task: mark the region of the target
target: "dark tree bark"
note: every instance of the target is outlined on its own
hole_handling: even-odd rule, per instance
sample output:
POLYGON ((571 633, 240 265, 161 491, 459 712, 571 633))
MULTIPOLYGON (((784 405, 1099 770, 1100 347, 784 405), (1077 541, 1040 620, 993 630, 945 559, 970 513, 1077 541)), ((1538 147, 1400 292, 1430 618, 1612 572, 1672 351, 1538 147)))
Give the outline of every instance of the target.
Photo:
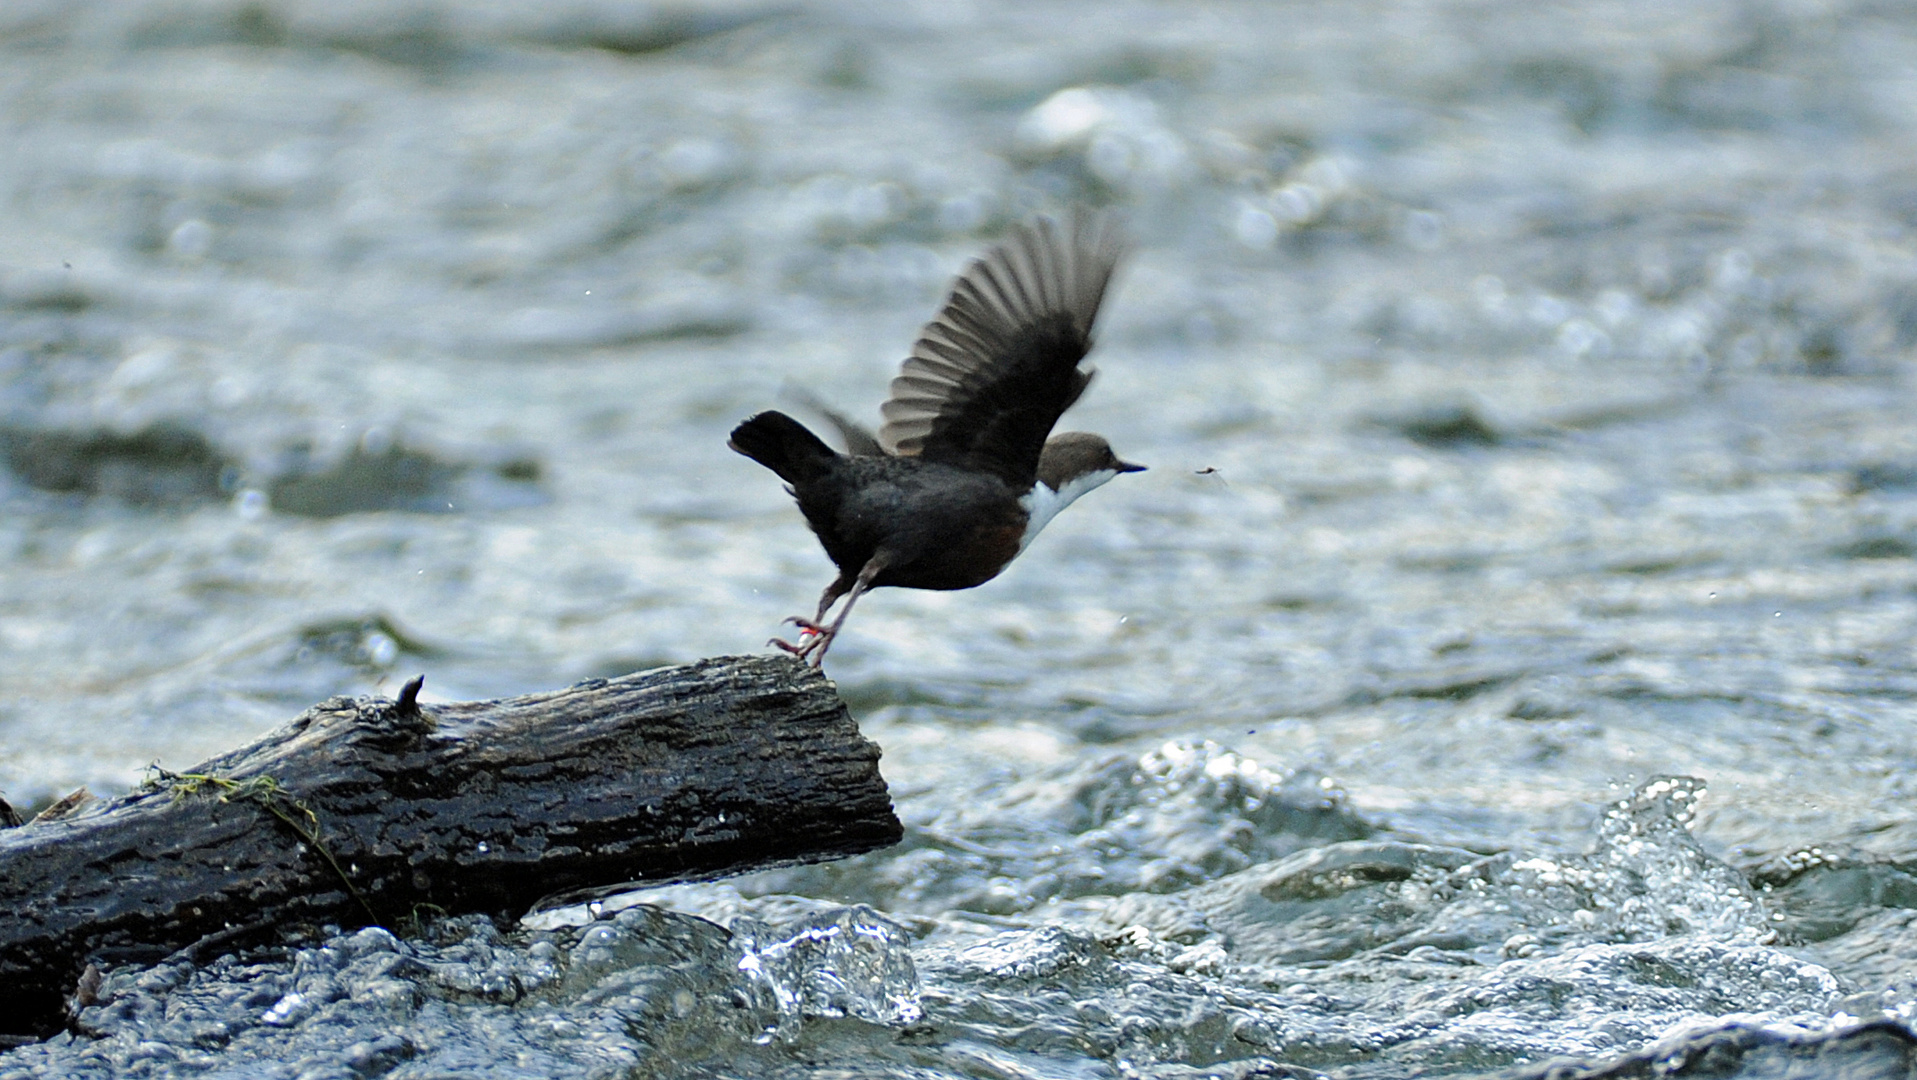
POLYGON ((903 833, 878 770, 879 748, 862 737, 832 685, 808 666, 785 657, 727 657, 508 700, 417 705, 411 683, 397 700, 331 698, 260 741, 71 816, 0 831, 0 1032, 45 1034, 62 1023, 63 999, 89 962, 153 961, 182 948, 230 948, 272 939, 283 930, 328 923, 405 925, 420 910, 518 916, 542 896, 627 882, 665 883, 842 857, 894 844, 903 833))

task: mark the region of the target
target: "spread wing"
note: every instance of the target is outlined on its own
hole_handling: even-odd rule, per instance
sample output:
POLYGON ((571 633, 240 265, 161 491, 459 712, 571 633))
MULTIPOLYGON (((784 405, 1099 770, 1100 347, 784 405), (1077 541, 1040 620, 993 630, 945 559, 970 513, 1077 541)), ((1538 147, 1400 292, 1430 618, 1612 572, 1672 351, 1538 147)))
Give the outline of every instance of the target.
POLYGON ((1092 346, 1091 332, 1101 301, 1127 245, 1111 218, 1080 213, 1063 225, 1043 217, 1021 226, 959 276, 941 312, 927 325, 891 387, 877 439, 887 452, 989 470, 1020 489, 1034 484, 1040 452, 1055 422, 1088 385, 1092 373, 1077 366, 1092 346))

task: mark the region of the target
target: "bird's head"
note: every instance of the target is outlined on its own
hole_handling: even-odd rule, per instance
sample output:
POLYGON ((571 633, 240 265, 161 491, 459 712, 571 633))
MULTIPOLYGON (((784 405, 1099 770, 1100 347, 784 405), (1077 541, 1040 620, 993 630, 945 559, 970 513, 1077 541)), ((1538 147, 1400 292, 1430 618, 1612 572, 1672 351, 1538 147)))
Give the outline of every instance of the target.
POLYGON ((1069 432, 1052 436, 1043 447, 1038 467, 1038 480, 1057 494, 1066 494, 1069 486, 1073 497, 1101 485, 1121 473, 1142 471, 1147 467, 1119 460, 1104 437, 1092 433, 1069 432))

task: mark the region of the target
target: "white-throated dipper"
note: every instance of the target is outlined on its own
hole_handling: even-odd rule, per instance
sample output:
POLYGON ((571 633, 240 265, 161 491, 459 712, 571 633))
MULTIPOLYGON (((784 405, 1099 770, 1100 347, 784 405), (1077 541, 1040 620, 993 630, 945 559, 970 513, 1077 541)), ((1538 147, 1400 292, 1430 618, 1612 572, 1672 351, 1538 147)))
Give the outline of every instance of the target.
POLYGON ((754 415, 732 431, 728 446, 779 474, 840 574, 824 591, 815 617, 788 619, 802 629, 801 643, 772 642, 818 666, 860 595, 884 585, 947 591, 975 587, 997 576, 1059 510, 1118 474, 1145 468, 1118 459, 1104 438, 1090 433, 1049 434, 1062 413, 1080 397, 1093 373, 1078 366, 1093 345, 1091 333, 1104 294, 1126 246, 1113 221, 1079 212, 1063 225, 1043 216, 1021 227, 963 271, 893 381, 876 437, 828 413, 844 434, 850 452, 841 456, 795 419, 774 410, 754 415), (824 617, 841 596, 845 605, 828 626, 824 617))

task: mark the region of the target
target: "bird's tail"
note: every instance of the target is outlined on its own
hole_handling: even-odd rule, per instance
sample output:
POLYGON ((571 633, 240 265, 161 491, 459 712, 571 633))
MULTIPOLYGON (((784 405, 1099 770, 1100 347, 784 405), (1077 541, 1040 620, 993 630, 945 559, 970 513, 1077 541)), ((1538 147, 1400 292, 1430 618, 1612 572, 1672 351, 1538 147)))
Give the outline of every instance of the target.
POLYGON ((798 421, 780 412, 768 411, 754 416, 737 426, 731 433, 728 445, 737 452, 772 470, 790 484, 802 484, 825 473, 838 456, 832 449, 798 421))

